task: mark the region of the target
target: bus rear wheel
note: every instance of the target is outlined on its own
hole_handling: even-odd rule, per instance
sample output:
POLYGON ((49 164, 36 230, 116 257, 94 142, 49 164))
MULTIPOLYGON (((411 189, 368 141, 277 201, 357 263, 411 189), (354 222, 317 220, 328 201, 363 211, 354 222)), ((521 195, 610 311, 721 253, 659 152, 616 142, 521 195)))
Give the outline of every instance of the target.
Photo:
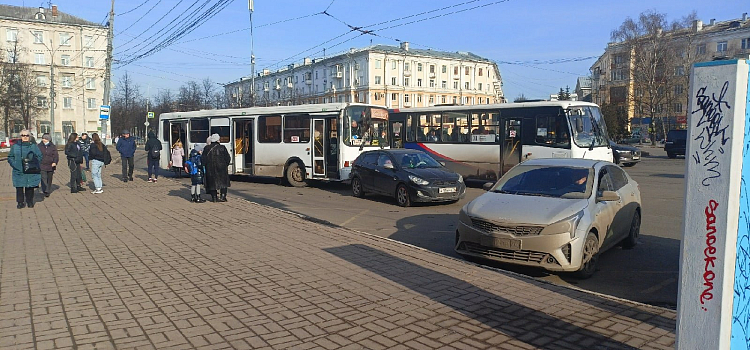
POLYGON ((294 187, 306 187, 304 168, 300 166, 300 164, 296 162, 289 163, 286 173, 286 179, 289 184, 294 187))

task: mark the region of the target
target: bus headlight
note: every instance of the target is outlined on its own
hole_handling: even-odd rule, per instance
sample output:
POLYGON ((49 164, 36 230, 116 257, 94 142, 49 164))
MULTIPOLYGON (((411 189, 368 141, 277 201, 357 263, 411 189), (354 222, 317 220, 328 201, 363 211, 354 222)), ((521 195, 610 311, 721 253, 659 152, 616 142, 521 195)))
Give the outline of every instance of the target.
POLYGON ((409 179, 415 184, 425 186, 429 184, 429 182, 425 180, 413 175, 409 175, 409 179))

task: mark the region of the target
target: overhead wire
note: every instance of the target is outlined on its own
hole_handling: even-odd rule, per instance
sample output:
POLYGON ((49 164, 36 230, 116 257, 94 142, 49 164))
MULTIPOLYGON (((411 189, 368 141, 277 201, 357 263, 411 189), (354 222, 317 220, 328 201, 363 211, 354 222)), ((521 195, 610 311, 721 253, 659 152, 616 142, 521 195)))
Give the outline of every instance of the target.
POLYGON ((150 1, 151 0, 145 0, 145 1, 134 8, 131 9, 122 13, 118 14, 118 15, 122 16, 137 10, 137 9, 141 7, 150 1))

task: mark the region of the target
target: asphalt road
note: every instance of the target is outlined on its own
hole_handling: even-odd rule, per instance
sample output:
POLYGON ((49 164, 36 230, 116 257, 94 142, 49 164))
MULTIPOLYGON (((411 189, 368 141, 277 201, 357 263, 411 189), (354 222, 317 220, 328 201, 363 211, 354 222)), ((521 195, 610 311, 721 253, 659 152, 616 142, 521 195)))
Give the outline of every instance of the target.
MULTIPOLYGON (((685 159, 668 159, 662 150, 654 148, 647 150, 652 154, 633 167, 624 169, 639 183, 642 194, 643 217, 640 243, 632 250, 614 248, 602 254, 598 272, 589 280, 577 280, 566 274, 550 274, 541 270, 483 261, 479 263, 528 275, 557 284, 573 286, 587 290, 650 304, 676 308, 680 241, 683 220, 685 159)), ((314 183, 305 189, 283 186, 278 179, 234 176, 229 195, 302 214, 321 221, 393 239, 449 256, 460 258, 453 250, 453 245, 458 211, 464 205, 485 191, 479 188, 469 188, 465 199, 453 204, 424 204, 407 208, 397 207, 392 198, 370 195, 362 199, 353 197, 348 186, 336 183, 314 183)), ((183 198, 189 198, 188 179, 182 179, 186 187, 183 198)), ((138 167, 145 168, 145 160, 141 157, 138 167)), ((206 203, 197 205, 213 206, 221 204, 206 203)))

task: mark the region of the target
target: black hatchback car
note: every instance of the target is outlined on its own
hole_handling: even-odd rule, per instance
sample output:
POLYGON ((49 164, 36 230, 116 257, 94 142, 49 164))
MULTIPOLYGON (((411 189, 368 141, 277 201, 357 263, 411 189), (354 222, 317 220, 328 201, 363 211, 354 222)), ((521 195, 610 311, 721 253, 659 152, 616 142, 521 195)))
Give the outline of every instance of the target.
POLYGON ((686 151, 687 130, 670 130, 667 135, 664 146, 664 150, 666 151, 669 158, 676 158, 677 155, 685 155, 686 151))
POLYGON ((368 193, 375 193, 395 197, 397 204, 406 207, 415 202, 438 202, 442 201, 455 202, 464 197, 466 192, 466 188, 462 176, 448 169, 427 154, 419 150, 399 149, 392 150, 375 150, 362 153, 353 163, 350 177, 353 196, 361 197, 368 193))

